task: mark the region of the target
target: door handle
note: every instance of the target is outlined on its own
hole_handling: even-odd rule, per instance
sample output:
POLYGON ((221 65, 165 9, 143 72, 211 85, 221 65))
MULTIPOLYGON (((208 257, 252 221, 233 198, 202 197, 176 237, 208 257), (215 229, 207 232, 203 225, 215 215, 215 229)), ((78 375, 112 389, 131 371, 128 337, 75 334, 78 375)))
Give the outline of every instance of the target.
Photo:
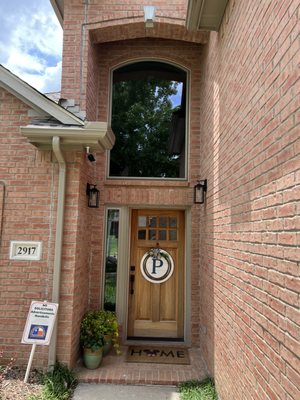
POLYGON ((134 285, 135 275, 131 274, 130 277, 130 293, 131 295, 134 294, 134 285))

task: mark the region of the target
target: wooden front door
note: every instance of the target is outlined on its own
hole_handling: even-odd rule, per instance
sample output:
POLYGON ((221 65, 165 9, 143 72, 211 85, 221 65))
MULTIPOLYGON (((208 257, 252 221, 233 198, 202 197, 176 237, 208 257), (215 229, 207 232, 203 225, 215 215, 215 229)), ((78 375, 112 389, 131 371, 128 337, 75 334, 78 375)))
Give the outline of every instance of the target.
POLYGON ((184 211, 180 210, 133 210, 132 215, 130 266, 129 277, 129 300, 128 323, 128 338, 134 338, 149 339, 154 338, 183 340, 184 332, 184 246, 185 239, 184 218, 184 211))

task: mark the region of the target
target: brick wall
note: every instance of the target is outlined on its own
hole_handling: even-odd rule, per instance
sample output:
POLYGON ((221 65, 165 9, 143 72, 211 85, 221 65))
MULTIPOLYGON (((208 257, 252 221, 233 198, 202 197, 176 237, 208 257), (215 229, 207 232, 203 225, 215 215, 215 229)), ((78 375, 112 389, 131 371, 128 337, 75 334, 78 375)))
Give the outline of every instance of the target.
POLYGON ((200 309, 200 344, 211 374, 215 377, 221 399, 300 399, 299 355, 300 315, 299 311, 300 235, 299 201, 300 197, 299 66, 299 2, 291 0, 278 2, 231 0, 228 5, 219 34, 212 32, 204 56, 201 60, 200 165, 201 178, 208 178, 207 201, 200 215, 201 250, 200 309))
POLYGON ((60 304, 58 324, 59 327, 57 349, 57 359, 70 365, 74 365, 78 358, 79 352, 79 327, 81 318, 88 306, 89 278, 89 265, 91 254, 91 229, 90 231, 91 218, 90 211, 87 206, 86 197, 86 184, 89 180, 89 166, 84 153, 64 153, 67 164, 67 180, 65 206, 62 259, 61 272, 60 299, 60 304))
POLYGON ((95 67, 95 61, 97 50, 94 46, 98 44, 129 39, 134 39, 147 37, 180 40, 197 43, 206 43, 208 38, 207 32, 187 32, 185 28, 185 18, 187 6, 187 0, 175 0, 170 3, 159 0, 153 0, 150 4, 156 7, 155 19, 156 23, 153 29, 145 29, 144 16, 144 5, 149 5, 148 0, 141 1, 135 0, 124 2, 107 0, 84 3, 80 0, 64 0, 64 44, 62 78, 62 97, 75 99, 82 109, 88 109, 90 116, 94 107, 91 101, 94 95, 93 89, 98 85, 95 67))
MULTIPOLYGON (((27 106, 5 90, 0 89, 0 189, 1 242, 0 265, 0 349, 3 353, 4 361, 14 357, 14 364, 27 365, 31 346, 21 344, 22 335, 31 301, 52 300, 52 289, 58 177, 58 166, 52 151, 39 151, 20 134, 20 127, 30 123, 27 106), (35 241, 42 241, 42 258, 38 261, 18 261, 9 259, 10 240, 35 241)), ((57 355, 59 360, 74 365, 78 357, 79 327, 80 320, 88 305, 90 249, 92 215, 86 204, 86 181, 91 181, 93 172, 84 153, 64 153, 67 164, 67 177, 64 224, 64 239, 62 256, 60 301, 59 306, 57 355)), ((38 346, 34 366, 45 367, 48 362, 48 346, 38 346)))
MULTIPOLYGON (((29 122, 27 115, 28 107, 4 90, 0 88, 0 180, 3 184, 4 190, 4 200, 2 204, 2 220, 0 266, 0 349, 4 351, 3 357, 7 359, 13 356, 17 364, 26 364, 30 353, 30 346, 20 344, 31 300, 41 300, 48 299, 51 294, 52 254, 49 250, 53 240, 53 204, 50 193, 55 185, 55 167, 51 162, 51 152, 40 153, 21 136, 19 127, 29 122), (43 252, 41 261, 25 261, 9 260, 9 248, 11 240, 30 240, 43 242, 43 252)), ((46 355, 46 349, 40 346, 37 350, 37 357, 42 365, 45 365, 46 355)))

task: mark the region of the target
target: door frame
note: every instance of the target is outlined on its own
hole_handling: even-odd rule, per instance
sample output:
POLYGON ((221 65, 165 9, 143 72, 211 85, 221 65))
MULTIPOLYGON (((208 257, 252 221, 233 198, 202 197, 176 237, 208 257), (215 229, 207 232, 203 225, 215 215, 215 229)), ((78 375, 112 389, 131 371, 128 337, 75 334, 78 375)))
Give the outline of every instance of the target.
MULTIPOLYGON (((117 281, 116 296, 116 311, 119 323, 122 327, 121 338, 123 344, 134 344, 136 341, 127 339, 128 304, 129 288, 130 236, 127 231, 131 232, 131 217, 133 209, 146 209, 148 208, 162 210, 168 207, 161 207, 153 205, 148 207, 120 206, 107 206, 106 209, 115 208, 120 209, 118 256, 117 281)), ((184 293, 184 341, 177 342, 189 346, 191 343, 191 275, 190 271, 191 267, 191 250, 191 211, 190 207, 186 208, 182 207, 171 207, 175 210, 183 210, 185 215, 185 232, 184 269, 185 278, 184 293)), ((140 340, 136 343, 150 343, 147 340, 143 341, 140 340)), ((176 340, 172 343, 176 344, 176 340)))

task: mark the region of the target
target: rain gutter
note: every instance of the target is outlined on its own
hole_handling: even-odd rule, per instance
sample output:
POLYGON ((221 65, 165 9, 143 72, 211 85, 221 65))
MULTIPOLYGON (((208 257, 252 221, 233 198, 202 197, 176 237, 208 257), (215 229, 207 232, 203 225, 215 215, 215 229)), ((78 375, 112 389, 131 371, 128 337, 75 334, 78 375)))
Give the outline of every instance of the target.
MULTIPOLYGON (((85 122, 84 126, 48 125, 29 125, 21 127, 21 134, 26 137, 29 143, 30 143, 40 150, 52 150, 58 162, 59 167, 58 186, 57 214, 56 221, 56 230, 54 256, 53 281, 52 302, 59 304, 60 292, 61 268, 63 237, 63 227, 65 200, 66 172, 66 163, 62 151, 81 151, 88 147, 95 152, 103 152, 112 148, 115 141, 115 137, 113 132, 106 122, 93 121, 89 122, 85 122)), ((55 364, 56 360, 57 338, 57 321, 54 328, 52 339, 49 348, 48 365, 50 368, 55 364)))
MULTIPOLYGON (((59 169, 58 184, 58 193, 57 206, 56 227, 55 244, 54 255, 53 280, 52 298, 52 302, 59 304, 60 290, 62 244, 63 242, 63 224, 64 216, 65 194, 66 172, 66 163, 60 148, 60 136, 53 136, 52 142, 53 152, 58 162, 59 169)), ((51 342, 49 348, 48 363, 48 367, 52 367, 56 361, 57 333, 57 321, 56 321, 53 332, 51 342)))
POLYGON ((2 242, 3 220, 4 216, 5 198, 5 190, 6 188, 5 183, 4 181, 0 181, 0 187, 2 187, 2 199, 0 199, 1 210, 0 211, 0 246, 2 242))
POLYGON ((113 132, 106 122, 97 122, 85 122, 84 126, 52 125, 28 125, 21 128, 22 135, 26 137, 31 144, 41 150, 52 150, 52 139, 55 135, 60 137, 60 145, 62 150, 73 151, 81 151, 88 147, 94 152, 102 152, 113 147, 115 141, 115 137, 113 132))

